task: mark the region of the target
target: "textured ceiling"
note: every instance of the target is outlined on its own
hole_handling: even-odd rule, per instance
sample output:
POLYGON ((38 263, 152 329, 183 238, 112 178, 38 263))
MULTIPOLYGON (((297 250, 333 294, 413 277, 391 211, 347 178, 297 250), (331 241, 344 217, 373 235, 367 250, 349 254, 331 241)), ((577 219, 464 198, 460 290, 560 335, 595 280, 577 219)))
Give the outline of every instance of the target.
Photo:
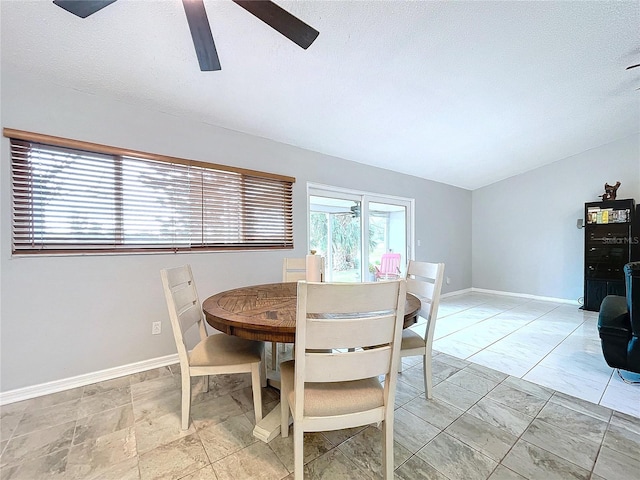
POLYGON ((640 63, 640 1, 429 2, 367 1, 279 1, 275 2, 321 32, 314 44, 304 51, 229 0, 204 0, 223 70, 216 72, 200 72, 181 0, 119 0, 86 19, 77 18, 47 0, 30 1, 0 0, 2 67, 89 92, 312 150, 469 189, 474 189, 590 149, 640 132, 640 68, 626 71, 628 65, 640 63))

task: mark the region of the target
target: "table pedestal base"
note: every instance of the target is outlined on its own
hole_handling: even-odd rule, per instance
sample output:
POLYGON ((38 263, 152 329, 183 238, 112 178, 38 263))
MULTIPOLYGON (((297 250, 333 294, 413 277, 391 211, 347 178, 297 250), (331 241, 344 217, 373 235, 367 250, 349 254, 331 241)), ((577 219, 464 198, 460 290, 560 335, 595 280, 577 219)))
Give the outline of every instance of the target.
POLYGON ((270 442, 275 437, 280 434, 281 428, 281 417, 280 404, 279 404, 259 422, 255 425, 253 432, 254 437, 266 443, 270 442))

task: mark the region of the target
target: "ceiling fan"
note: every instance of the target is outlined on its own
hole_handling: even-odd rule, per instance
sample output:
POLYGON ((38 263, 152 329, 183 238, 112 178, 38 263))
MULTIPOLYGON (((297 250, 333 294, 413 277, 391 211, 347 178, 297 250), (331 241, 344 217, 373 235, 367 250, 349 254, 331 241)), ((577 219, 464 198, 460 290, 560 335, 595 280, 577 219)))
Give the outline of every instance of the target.
MULTIPOLYGON (((308 48, 320 33, 270 0, 231 0, 304 49, 308 48)), ((214 71, 221 70, 220 64, 203 0, 182 0, 201 71, 214 71)), ((85 18, 93 14, 117 0, 54 0, 53 3, 67 11, 81 18, 85 18)))

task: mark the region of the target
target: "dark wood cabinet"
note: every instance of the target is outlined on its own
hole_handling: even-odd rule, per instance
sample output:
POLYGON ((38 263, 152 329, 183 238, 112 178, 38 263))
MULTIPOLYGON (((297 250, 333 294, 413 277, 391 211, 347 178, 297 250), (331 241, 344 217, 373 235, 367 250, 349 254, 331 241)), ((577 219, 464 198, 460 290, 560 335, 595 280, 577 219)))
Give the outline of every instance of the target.
POLYGON ((599 311, 602 300, 608 295, 624 295, 625 291, 623 267, 627 263, 635 259, 637 239, 634 235, 635 229, 636 207, 633 199, 606 201, 585 203, 585 259, 584 282, 584 310, 599 311))

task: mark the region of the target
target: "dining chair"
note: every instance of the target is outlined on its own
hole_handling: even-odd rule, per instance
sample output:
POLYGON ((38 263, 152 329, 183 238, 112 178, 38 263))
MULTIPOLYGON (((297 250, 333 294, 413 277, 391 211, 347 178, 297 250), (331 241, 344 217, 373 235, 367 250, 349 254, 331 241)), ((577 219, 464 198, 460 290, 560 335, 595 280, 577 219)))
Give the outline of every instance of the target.
POLYGON ((383 474, 385 479, 393 479, 393 426, 395 393, 406 296, 406 281, 400 280, 375 283, 315 283, 299 282, 297 289, 297 310, 294 360, 281 363, 281 435, 287 437, 291 411, 293 419, 294 455, 294 475, 296 480, 303 479, 303 433, 342 429, 382 422, 383 474), (384 375, 384 386, 378 379, 384 375))
POLYGON ((188 429, 191 403, 191 377, 204 376, 204 393, 209 389, 208 375, 242 373, 251 373, 255 416, 257 424, 262 418, 261 386, 266 383, 263 358, 264 342, 248 340, 220 333, 212 335, 208 335, 190 264, 179 267, 161 270, 161 277, 170 318, 177 348, 181 372, 182 402, 182 430, 188 429), (184 337, 185 333, 197 324, 200 340, 189 353, 184 337))
POLYGON ((306 280, 306 257, 300 258, 283 258, 282 275, 282 282, 296 282, 299 280, 306 280))
MULTIPOLYGON (((306 258, 283 258, 282 278, 282 282, 296 282, 300 280, 306 280, 307 271, 306 258)), ((277 342, 272 342, 272 368, 274 371, 277 367, 277 359, 278 355, 277 350, 277 342)), ((321 278, 324 278, 324 260, 322 263, 321 278)), ((284 344, 281 345, 284 351, 284 344)))
MULTIPOLYGON (((432 395, 432 345, 445 267, 444 263, 430 263, 411 260, 408 265, 406 279, 408 292, 413 294, 421 300, 421 308, 417 314, 426 320, 426 325, 424 337, 410 328, 403 330, 400 358, 411 356, 423 355, 423 368, 425 391, 425 398, 430 399, 432 395)), ((399 367, 401 372, 403 362, 399 361, 399 367)))
POLYGON ((401 254, 399 253, 384 253, 381 258, 380 267, 376 266, 375 279, 378 280, 387 280, 400 278, 401 270, 400 272, 401 254))

